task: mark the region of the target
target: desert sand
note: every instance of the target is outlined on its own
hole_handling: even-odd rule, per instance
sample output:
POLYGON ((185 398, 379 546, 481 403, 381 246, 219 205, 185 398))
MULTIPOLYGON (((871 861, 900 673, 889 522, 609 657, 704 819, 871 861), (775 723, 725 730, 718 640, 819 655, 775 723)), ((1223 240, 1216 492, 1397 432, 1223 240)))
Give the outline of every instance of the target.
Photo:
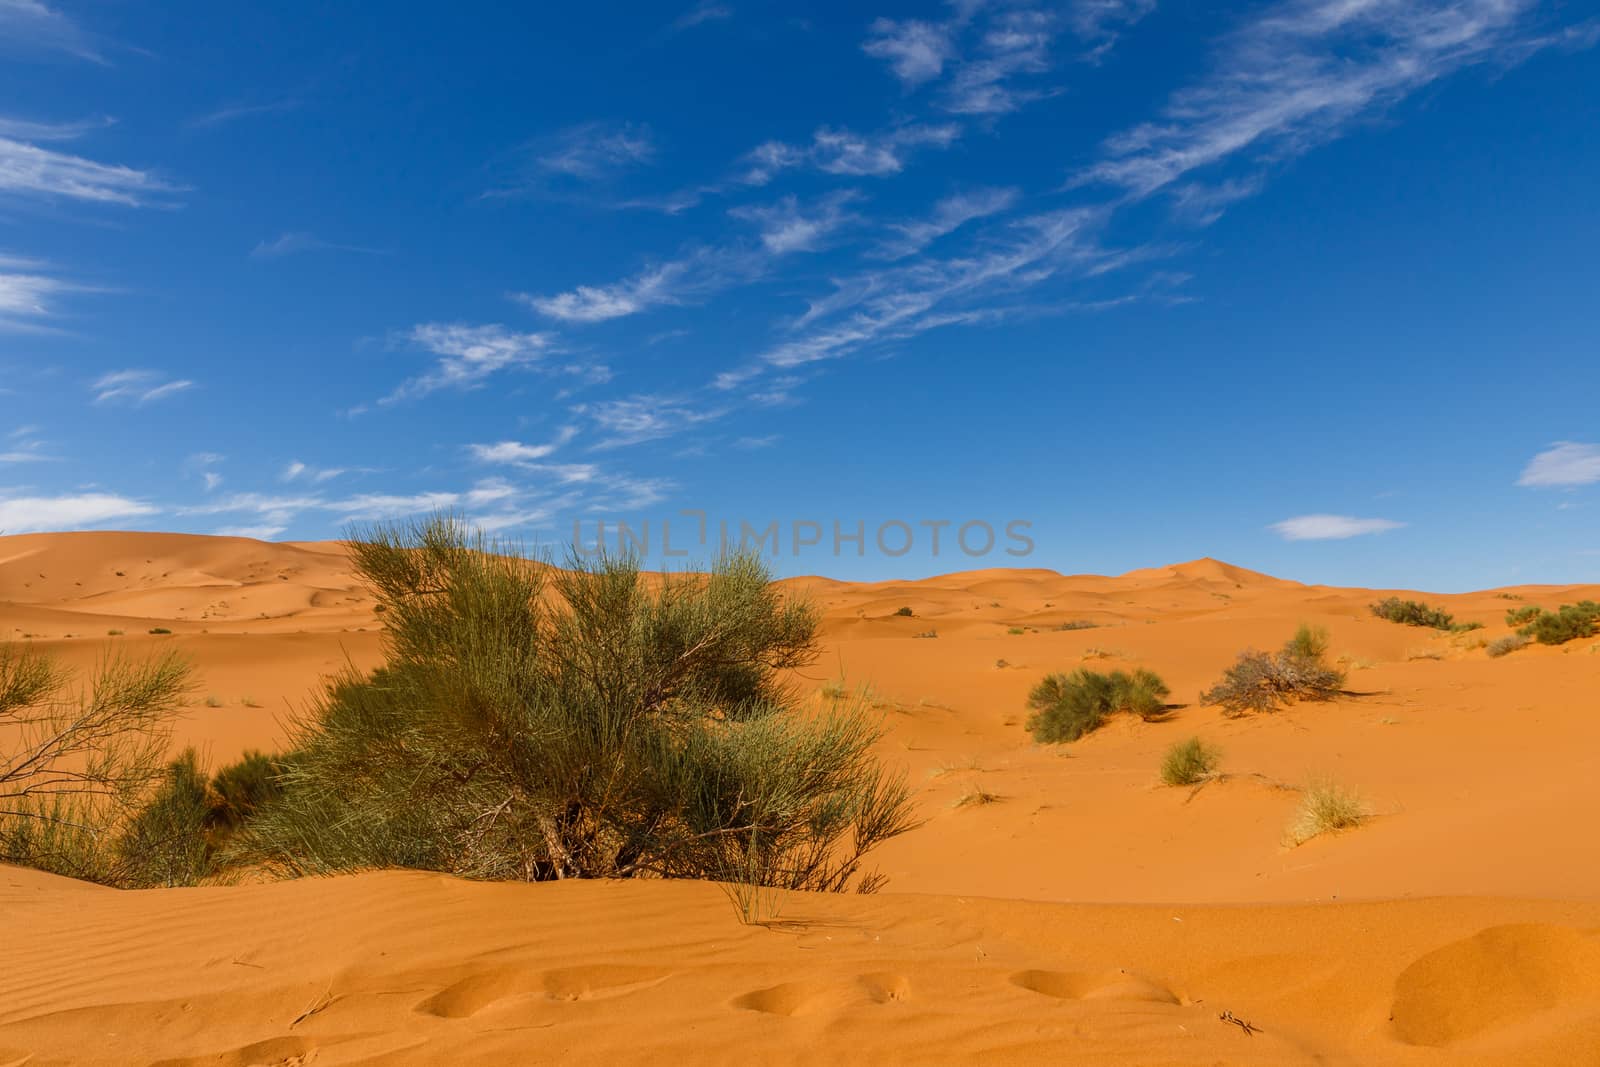
MULTIPOLYGON (((0 866, 0 1064, 133 1063, 757 1062, 1376 1063, 1600 1063, 1600 840, 1587 821, 1600 804, 1600 640, 1487 657, 1482 642, 1504 634, 1507 607, 1600 598, 1600 587, 1528 587, 1451 595, 1301 585, 1207 559, 1108 578, 1001 569, 871 585, 793 578, 824 610, 823 655, 795 683, 821 705, 824 687, 858 690, 889 722, 882 757, 912 775, 924 824, 873 855, 890 883, 876 896, 789 895, 776 923, 745 927, 714 884, 654 881, 483 885, 415 871, 223 887, 122 892, 0 866), (1277 647, 1302 620, 1327 627, 1354 696, 1231 720, 1197 699, 1243 647, 1277 647), (1160 722, 1124 718, 1072 745, 1036 746, 1023 729, 1025 694, 1046 673, 1082 666, 1155 669, 1181 706, 1160 722), (1303 785, 1320 776, 1359 790, 1376 814, 1366 825, 1288 849, 1282 839, 1303 785), (1156 773, 1164 749, 1193 734, 1221 747, 1224 778, 1193 788, 1162 787, 1156 773), (1366 605, 1390 593, 1419 596, 1485 629, 1452 635, 1374 619, 1366 605)), ((105 654, 176 647, 196 662, 202 679, 174 740, 201 748, 214 764, 283 743, 285 723, 330 671, 379 663, 381 623, 337 546, 159 534, 81 533, 0 538, 0 632, 87 668, 105 654)))

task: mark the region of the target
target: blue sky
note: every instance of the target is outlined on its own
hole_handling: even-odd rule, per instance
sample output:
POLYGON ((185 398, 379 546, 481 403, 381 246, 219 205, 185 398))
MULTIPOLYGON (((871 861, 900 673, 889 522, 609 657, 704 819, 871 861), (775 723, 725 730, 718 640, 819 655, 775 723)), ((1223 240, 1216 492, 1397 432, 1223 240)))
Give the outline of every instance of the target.
POLYGON ((1013 565, 1112 573, 1208 554, 1295 579, 1452 590, 1529 581, 1600 581, 1600 347, 1597 342, 1600 25, 1584 4, 1519 0, 1311 0, 1214 7, 1139 0, 782 7, 710 0, 676 10, 659 5, 212 5, 0 1, 0 530, 139 528, 299 539, 335 537, 351 523, 452 509, 505 536, 551 546, 619 520, 699 559, 698 526, 777 530, 779 571, 869 579, 1013 565))

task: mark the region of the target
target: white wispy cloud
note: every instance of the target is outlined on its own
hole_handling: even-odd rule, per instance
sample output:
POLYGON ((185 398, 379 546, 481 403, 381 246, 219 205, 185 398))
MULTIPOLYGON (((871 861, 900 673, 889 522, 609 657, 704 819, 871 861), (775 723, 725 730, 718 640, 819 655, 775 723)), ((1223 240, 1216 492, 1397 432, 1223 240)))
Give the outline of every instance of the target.
POLYGON ((576 427, 569 426, 561 429, 553 441, 536 445, 509 440, 488 444, 472 444, 467 447, 472 456, 480 462, 507 464, 525 464, 542 460, 553 454, 575 437, 577 433, 576 427))
POLYGON ((682 31, 708 22, 726 20, 732 18, 734 14, 733 8, 729 5, 711 0, 701 0, 674 20, 672 27, 672 31, 682 31))
POLYGON ((232 537, 263 541, 270 541, 286 530, 287 526, 275 524, 259 524, 255 525, 240 525, 220 527, 212 531, 214 536, 225 537, 232 537))
POLYGON ((34 427, 20 427, 7 436, 7 443, 0 452, 0 464, 14 464, 55 461, 56 457, 49 455, 44 451, 46 443, 38 438, 34 427))
POLYGON ((834 293, 813 302, 796 324, 798 336, 767 349, 760 359, 781 369, 836 358, 880 341, 903 338, 947 325, 991 321, 1005 313, 1005 299, 1069 270, 1081 275, 1103 272, 1121 263, 1121 254, 1105 251, 1093 240, 1093 231, 1105 214, 1100 209, 1082 208, 1037 214, 1009 223, 976 253, 939 259, 925 258, 905 265, 866 272, 837 281, 834 293))
POLYGON ((952 195, 937 202, 928 218, 912 221, 891 223, 887 226, 895 235, 882 243, 874 253, 877 258, 896 260, 918 253, 939 238, 955 231, 969 222, 1007 211, 1017 203, 1019 190, 1007 188, 981 188, 952 195))
POLYGON ((998 11, 984 30, 972 57, 957 67, 942 95, 943 106, 954 113, 973 115, 997 115, 1016 111, 1025 104, 1049 94, 1049 89, 1018 84, 1018 76, 1041 74, 1050 71, 1050 47, 1059 27, 1059 17, 1048 10, 1022 9, 998 11))
POLYGON ((854 191, 844 190, 822 197, 811 203, 803 205, 795 195, 789 195, 770 205, 736 207, 728 212, 733 217, 758 225, 763 248, 776 255, 816 250, 826 238, 853 218, 846 206, 860 199, 854 191))
POLYGON ((189 119, 185 125, 191 129, 212 129, 246 119, 295 111, 304 106, 305 101, 294 96, 281 99, 257 102, 249 102, 228 104, 189 119))
POLYGON ((811 167, 834 175, 882 177, 902 172, 912 151, 923 148, 947 148, 960 137, 961 127, 952 123, 930 124, 909 124, 867 134, 857 133, 847 129, 824 126, 815 130, 810 144, 797 145, 779 141, 767 141, 747 154, 741 182, 751 185, 766 185, 781 171, 801 167, 811 167))
POLYGON ((723 417, 725 410, 703 410, 692 407, 682 398, 643 394, 621 399, 617 399, 575 407, 575 413, 589 418, 607 436, 594 447, 606 449, 636 444, 673 435, 693 427, 723 417))
POLYGON ((57 294, 77 288, 69 283, 45 273, 45 265, 39 261, 0 254, 0 330, 35 330, 44 328, 44 321, 53 315, 52 298, 57 294))
POLYGON ((513 331, 500 324, 472 325, 457 323, 425 323, 413 327, 405 336, 406 341, 439 357, 434 369, 426 374, 407 380, 381 402, 387 403, 420 396, 445 388, 468 389, 477 387, 488 377, 502 370, 538 364, 553 350, 553 337, 546 333, 513 331))
POLYGON ((10 534, 78 529, 111 521, 158 514, 158 508, 145 503, 111 493, 81 493, 55 496, 0 496, 0 531, 10 534))
POLYGON ((96 62, 105 61, 90 36, 63 13, 37 0, 0 0, 0 50, 15 50, 30 49, 65 52, 76 57, 96 62))
POLYGON ((298 460, 292 460, 284 469, 280 475, 280 480, 286 482, 303 482, 319 484, 333 480, 351 472, 349 467, 339 467, 317 468, 298 460))
POLYGON ((1156 0, 1075 0, 1066 8, 1065 17, 1070 27, 1077 37, 1092 45, 1088 58, 1099 59, 1112 48, 1123 31, 1147 16, 1156 9, 1156 0))
POLYGON ((596 286, 579 286, 570 291, 548 296, 519 293, 513 297, 546 317, 565 322, 585 324, 605 321, 638 313, 652 307, 679 303, 687 291, 697 288, 704 280, 697 269, 707 262, 702 254, 650 268, 632 277, 610 285, 596 286))
POLYGON ((543 145, 535 158, 535 165, 542 171, 587 180, 598 180, 625 169, 651 162, 656 154, 654 139, 648 127, 641 125, 588 123, 567 130, 543 145))
POLYGON ((1287 541, 1317 540, 1339 540, 1389 531, 1403 527, 1404 523, 1382 518, 1364 518, 1327 514, 1314 514, 1290 518, 1274 524, 1270 528, 1287 541))
POLYGON ((320 251, 335 251, 371 254, 381 254, 379 250, 361 246, 327 241, 305 231, 284 232, 276 239, 260 241, 249 254, 252 259, 276 259, 305 252, 320 251))
POLYGON ((152 203, 177 188, 149 172, 124 166, 104 164, 79 156, 44 148, 10 136, 0 135, 0 193, 48 198, 64 198, 92 202, 138 206, 152 203))
POLYGON ((194 387, 195 383, 188 379, 173 379, 155 370, 129 369, 104 374, 90 385, 95 404, 122 403, 142 405, 171 396, 194 387))
POLYGON ((1295 156, 1338 136, 1352 122, 1470 64, 1521 58, 1529 43, 1516 32, 1533 0, 1290 0, 1265 9, 1222 41, 1206 78, 1172 95, 1159 120, 1138 125, 1107 140, 1101 159, 1074 176, 1073 184, 1106 183, 1138 198, 1168 187, 1192 173, 1242 154, 1258 167, 1295 156))
POLYGON ((102 129, 114 124, 114 120, 107 117, 73 122, 38 122, 0 115, 0 137, 6 137, 21 141, 40 142, 75 140, 95 130, 102 129))
POLYGON ((1575 442, 1556 442, 1547 449, 1534 456, 1523 471, 1517 483, 1520 486, 1544 488, 1576 487, 1600 483, 1600 445, 1575 442))
POLYGON ((869 55, 886 61, 894 75, 909 89, 939 77, 955 53, 952 24, 913 19, 899 20, 878 17, 869 28, 869 36, 861 48, 869 55))

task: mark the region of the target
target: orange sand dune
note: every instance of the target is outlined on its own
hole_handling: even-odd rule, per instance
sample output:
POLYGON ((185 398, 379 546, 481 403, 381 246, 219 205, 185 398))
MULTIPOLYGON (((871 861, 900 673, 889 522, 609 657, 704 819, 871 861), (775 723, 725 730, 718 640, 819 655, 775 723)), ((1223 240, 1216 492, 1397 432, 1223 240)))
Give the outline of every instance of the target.
MULTIPOLYGON (((883 758, 911 773, 926 823, 875 856, 892 881, 877 897, 791 897, 775 928, 743 928, 715 887, 693 884, 478 885, 407 872, 248 887, 120 893, 0 868, 0 1062, 235 1063, 634 1061, 674 1054, 700 1062, 971 1060, 1132 1063, 1600 1063, 1600 846, 1584 818, 1600 806, 1600 640, 1486 657, 1508 607, 1600 598, 1598 587, 1533 587, 1424 598, 1485 629, 1446 635, 1376 620, 1366 605, 1391 592, 1298 585, 1209 559, 1108 577, 997 570, 864 584, 792 579, 824 611, 823 655, 794 681, 820 705, 825 682, 858 689, 887 719, 883 758), (1241 648, 1278 646, 1301 620, 1326 626, 1354 696, 1268 715, 1228 720, 1196 699, 1241 648), (1119 721, 1071 746, 1037 747, 1022 730, 1026 692, 1046 671, 1145 666, 1166 678, 1180 707, 1161 722, 1119 721), (1378 814, 1367 826, 1288 850, 1281 841, 1302 785, 1322 775, 1359 790, 1378 814), (1166 746, 1195 734, 1221 747, 1226 778, 1195 790, 1160 787, 1155 771, 1166 746), (1253 1037, 1216 1017, 1224 1010, 1261 1028, 1253 1037)), ((284 720, 330 671, 379 662, 379 622, 336 546, 150 534, 101 533, 0 538, 0 629, 87 667, 110 650, 180 649, 202 675, 178 736, 220 760, 284 742, 284 720)))

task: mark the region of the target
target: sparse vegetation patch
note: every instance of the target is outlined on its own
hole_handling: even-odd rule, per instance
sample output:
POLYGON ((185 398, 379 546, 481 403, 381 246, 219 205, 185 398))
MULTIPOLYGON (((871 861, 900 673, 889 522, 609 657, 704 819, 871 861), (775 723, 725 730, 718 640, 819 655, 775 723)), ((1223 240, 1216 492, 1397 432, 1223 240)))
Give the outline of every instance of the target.
POLYGON ((1080 668, 1068 674, 1050 674, 1035 686, 1027 700, 1032 713, 1024 725, 1038 742, 1051 743, 1074 741, 1101 726, 1110 715, 1121 712, 1135 714, 1147 720, 1160 717, 1166 712, 1165 698, 1170 690, 1155 673, 1142 668, 1130 672, 1117 671, 1105 673, 1080 668))
POLYGON ((1401 624, 1445 630, 1451 629, 1453 625, 1453 616, 1419 601, 1406 600, 1396 597, 1389 597, 1369 606, 1372 614, 1385 620, 1401 624))
POLYGON ((1186 740, 1175 743, 1166 751, 1161 765, 1160 776, 1163 783, 1169 786, 1188 786, 1195 785, 1213 776, 1220 760, 1220 751, 1204 742, 1198 737, 1192 737, 1186 740))
POLYGON ((1317 836, 1356 827, 1371 817, 1370 808, 1357 793, 1327 780, 1313 781, 1306 789, 1302 804, 1286 831, 1284 842, 1293 848, 1317 836))
POLYGON ((1270 711, 1293 700, 1328 700, 1339 694, 1345 680, 1345 673, 1327 664, 1327 635, 1324 630, 1303 625, 1277 654, 1245 650, 1212 689, 1200 694, 1204 703, 1220 706, 1230 715, 1270 711))

